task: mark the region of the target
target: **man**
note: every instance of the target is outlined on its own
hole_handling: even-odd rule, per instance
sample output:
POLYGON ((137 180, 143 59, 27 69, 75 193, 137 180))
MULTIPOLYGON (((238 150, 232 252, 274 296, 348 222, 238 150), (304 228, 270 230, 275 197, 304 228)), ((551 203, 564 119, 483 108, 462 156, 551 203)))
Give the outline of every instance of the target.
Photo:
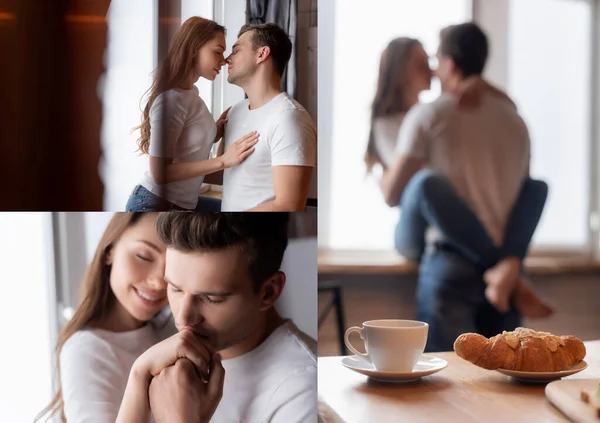
POLYGON ((142 421, 148 413, 148 402, 157 423, 254 422, 291 423, 316 421, 317 385, 316 342, 303 333, 289 320, 282 319, 273 306, 285 286, 285 274, 279 270, 287 244, 288 215, 284 213, 267 214, 237 213, 164 213, 159 216, 157 224, 159 237, 167 246, 165 278, 169 303, 179 333, 149 349, 134 364, 120 413, 120 422, 142 421))
POLYGON ((249 98, 233 106, 227 116, 227 123, 223 143, 226 150, 238 139, 253 130, 258 131, 259 140, 252 153, 240 166, 223 171, 223 188, 222 211, 304 211, 310 187, 312 169, 315 165, 317 138, 315 125, 306 110, 297 102, 280 90, 281 78, 292 53, 292 45, 286 33, 274 23, 243 26, 227 60, 228 66, 228 82, 240 86, 249 98))
MULTIPOLYGON (((408 112, 399 133, 396 160, 383 176, 382 187, 387 203, 397 205, 408 182, 421 168, 426 167, 444 178, 475 213, 497 246, 501 245, 509 215, 528 174, 530 143, 526 127, 513 104, 490 90, 484 90, 480 104, 471 109, 459 108, 456 97, 448 93, 455 91, 470 76, 481 76, 489 53, 486 35, 473 22, 449 27, 442 31, 438 53, 439 67, 437 72, 444 93, 434 103, 417 105, 408 112)), ((476 332, 492 335, 517 325, 520 317, 514 311, 502 316, 485 300, 482 272, 447 244, 438 232, 430 230, 428 234, 428 251, 422 260, 418 291, 418 318, 431 324, 427 351, 451 350, 456 337, 463 332, 476 332)))

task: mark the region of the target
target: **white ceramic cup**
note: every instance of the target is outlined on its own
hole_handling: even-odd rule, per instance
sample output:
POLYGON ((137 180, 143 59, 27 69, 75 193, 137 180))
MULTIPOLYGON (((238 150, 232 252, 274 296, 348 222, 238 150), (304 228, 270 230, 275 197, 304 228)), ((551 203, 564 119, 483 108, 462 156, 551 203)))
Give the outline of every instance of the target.
POLYGON ((375 320, 363 322, 362 327, 354 326, 349 328, 345 333, 345 344, 352 352, 374 365, 375 369, 379 371, 402 372, 411 372, 424 351, 428 334, 428 324, 422 321, 387 319, 385 320, 375 320), (359 352, 351 343, 349 339, 352 332, 358 332, 364 343, 366 354, 359 352))

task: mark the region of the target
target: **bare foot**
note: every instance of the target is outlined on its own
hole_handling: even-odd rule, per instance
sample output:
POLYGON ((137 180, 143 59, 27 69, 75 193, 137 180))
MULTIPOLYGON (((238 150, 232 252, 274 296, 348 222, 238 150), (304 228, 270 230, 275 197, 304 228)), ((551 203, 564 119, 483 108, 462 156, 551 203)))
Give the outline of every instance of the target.
POLYGON ((484 275, 484 280, 488 286, 485 291, 485 295, 489 302, 500 311, 506 313, 509 309, 509 299, 511 294, 517 283, 520 274, 521 264, 521 260, 515 257, 509 257, 500 261, 493 267, 486 271, 484 275))
POLYGON ((545 303, 535 292, 527 279, 520 277, 514 292, 513 301, 514 299, 515 306, 522 316, 533 319, 545 318, 550 316, 554 313, 554 309, 550 305, 545 303))

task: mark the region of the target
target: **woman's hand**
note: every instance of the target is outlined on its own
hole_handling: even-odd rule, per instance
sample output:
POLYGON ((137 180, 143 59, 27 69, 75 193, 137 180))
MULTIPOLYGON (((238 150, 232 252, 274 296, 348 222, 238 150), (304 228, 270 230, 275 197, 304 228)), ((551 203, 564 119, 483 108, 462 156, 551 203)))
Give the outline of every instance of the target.
POLYGON ((191 331, 185 329, 155 345, 142 354, 133 365, 139 373, 145 375, 149 380, 153 377, 157 376, 162 370, 174 364, 180 358, 186 358, 194 364, 199 374, 207 380, 212 358, 216 350, 204 340, 196 335, 191 331))
POLYGON ((225 126, 228 120, 227 115, 231 107, 230 107, 224 111, 220 116, 216 122, 217 129, 217 133, 214 142, 218 141, 224 136, 225 126))
POLYGON ((253 131, 241 138, 229 147, 221 157, 225 168, 228 168, 236 166, 240 164, 251 154, 255 151, 254 147, 258 141, 259 135, 257 131, 253 131))
POLYGON ((159 375, 152 379, 149 389, 149 402, 152 413, 157 423, 189 422, 208 423, 211 419, 222 397, 223 391, 225 372, 217 353, 213 359, 209 378, 207 383, 203 382, 195 372, 195 366, 186 359, 179 359, 175 364, 164 369, 159 375))

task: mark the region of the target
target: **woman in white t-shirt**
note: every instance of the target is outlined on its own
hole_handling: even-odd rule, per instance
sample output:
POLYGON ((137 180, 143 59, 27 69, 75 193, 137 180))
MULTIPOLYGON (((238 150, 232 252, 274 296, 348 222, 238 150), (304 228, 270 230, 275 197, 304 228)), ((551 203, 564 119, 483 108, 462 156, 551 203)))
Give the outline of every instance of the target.
POLYGON ((116 213, 108 225, 100 241, 93 259, 84 277, 82 299, 73 316, 64 326, 59 335, 56 349, 58 381, 58 390, 51 402, 37 417, 36 422, 48 414, 60 413, 63 422, 76 423, 112 423, 116 420, 132 364, 147 349, 177 332, 169 309, 164 279, 165 261, 165 247, 159 240, 155 227, 157 213, 116 213))
MULTIPOLYGON (((440 231, 449 245, 471 258, 477 258, 476 266, 496 261, 496 265, 487 268, 483 279, 488 284, 484 294, 490 302, 503 313, 507 311, 510 291, 498 288, 512 282, 515 305, 522 315, 532 318, 547 317, 553 310, 537 296, 528 282, 520 273, 525 255, 546 200, 548 186, 542 181, 526 179, 507 226, 503 248, 497 248, 489 236, 478 236, 487 232, 475 214, 445 179, 428 169, 423 169, 415 174, 405 188, 399 206, 401 210, 400 219, 395 232, 395 246, 398 252, 409 260, 420 261, 425 248, 425 232, 428 227, 434 227, 440 231), (455 239, 456 227, 472 227, 469 242, 455 239), (487 257, 483 252, 494 252, 494 257, 487 257)), ((372 104, 371 127, 365 157, 365 162, 369 171, 376 165, 380 165, 384 171, 393 164, 396 157, 395 149, 399 131, 406 113, 419 102, 419 93, 429 90, 433 73, 429 65, 429 58, 421 43, 416 39, 401 37, 391 41, 381 55, 376 93, 372 104)), ((502 97, 516 107, 506 94, 485 82, 480 76, 468 77, 455 93, 459 106, 467 107, 485 91, 502 97)))
POLYGON ((148 155, 148 169, 139 185, 135 187, 127 202, 126 211, 194 210, 203 211, 219 211, 218 206, 208 201, 199 203, 200 191, 205 175, 239 165, 253 152, 259 135, 254 131, 242 137, 220 157, 208 158, 213 144, 222 138, 226 118, 226 112, 215 122, 208 108, 200 96, 195 84, 200 77, 213 81, 225 63, 224 52, 226 47, 224 27, 211 20, 193 16, 185 21, 175 34, 167 56, 157 70, 143 114, 143 121, 139 127, 141 136, 138 141, 139 151, 148 155))

